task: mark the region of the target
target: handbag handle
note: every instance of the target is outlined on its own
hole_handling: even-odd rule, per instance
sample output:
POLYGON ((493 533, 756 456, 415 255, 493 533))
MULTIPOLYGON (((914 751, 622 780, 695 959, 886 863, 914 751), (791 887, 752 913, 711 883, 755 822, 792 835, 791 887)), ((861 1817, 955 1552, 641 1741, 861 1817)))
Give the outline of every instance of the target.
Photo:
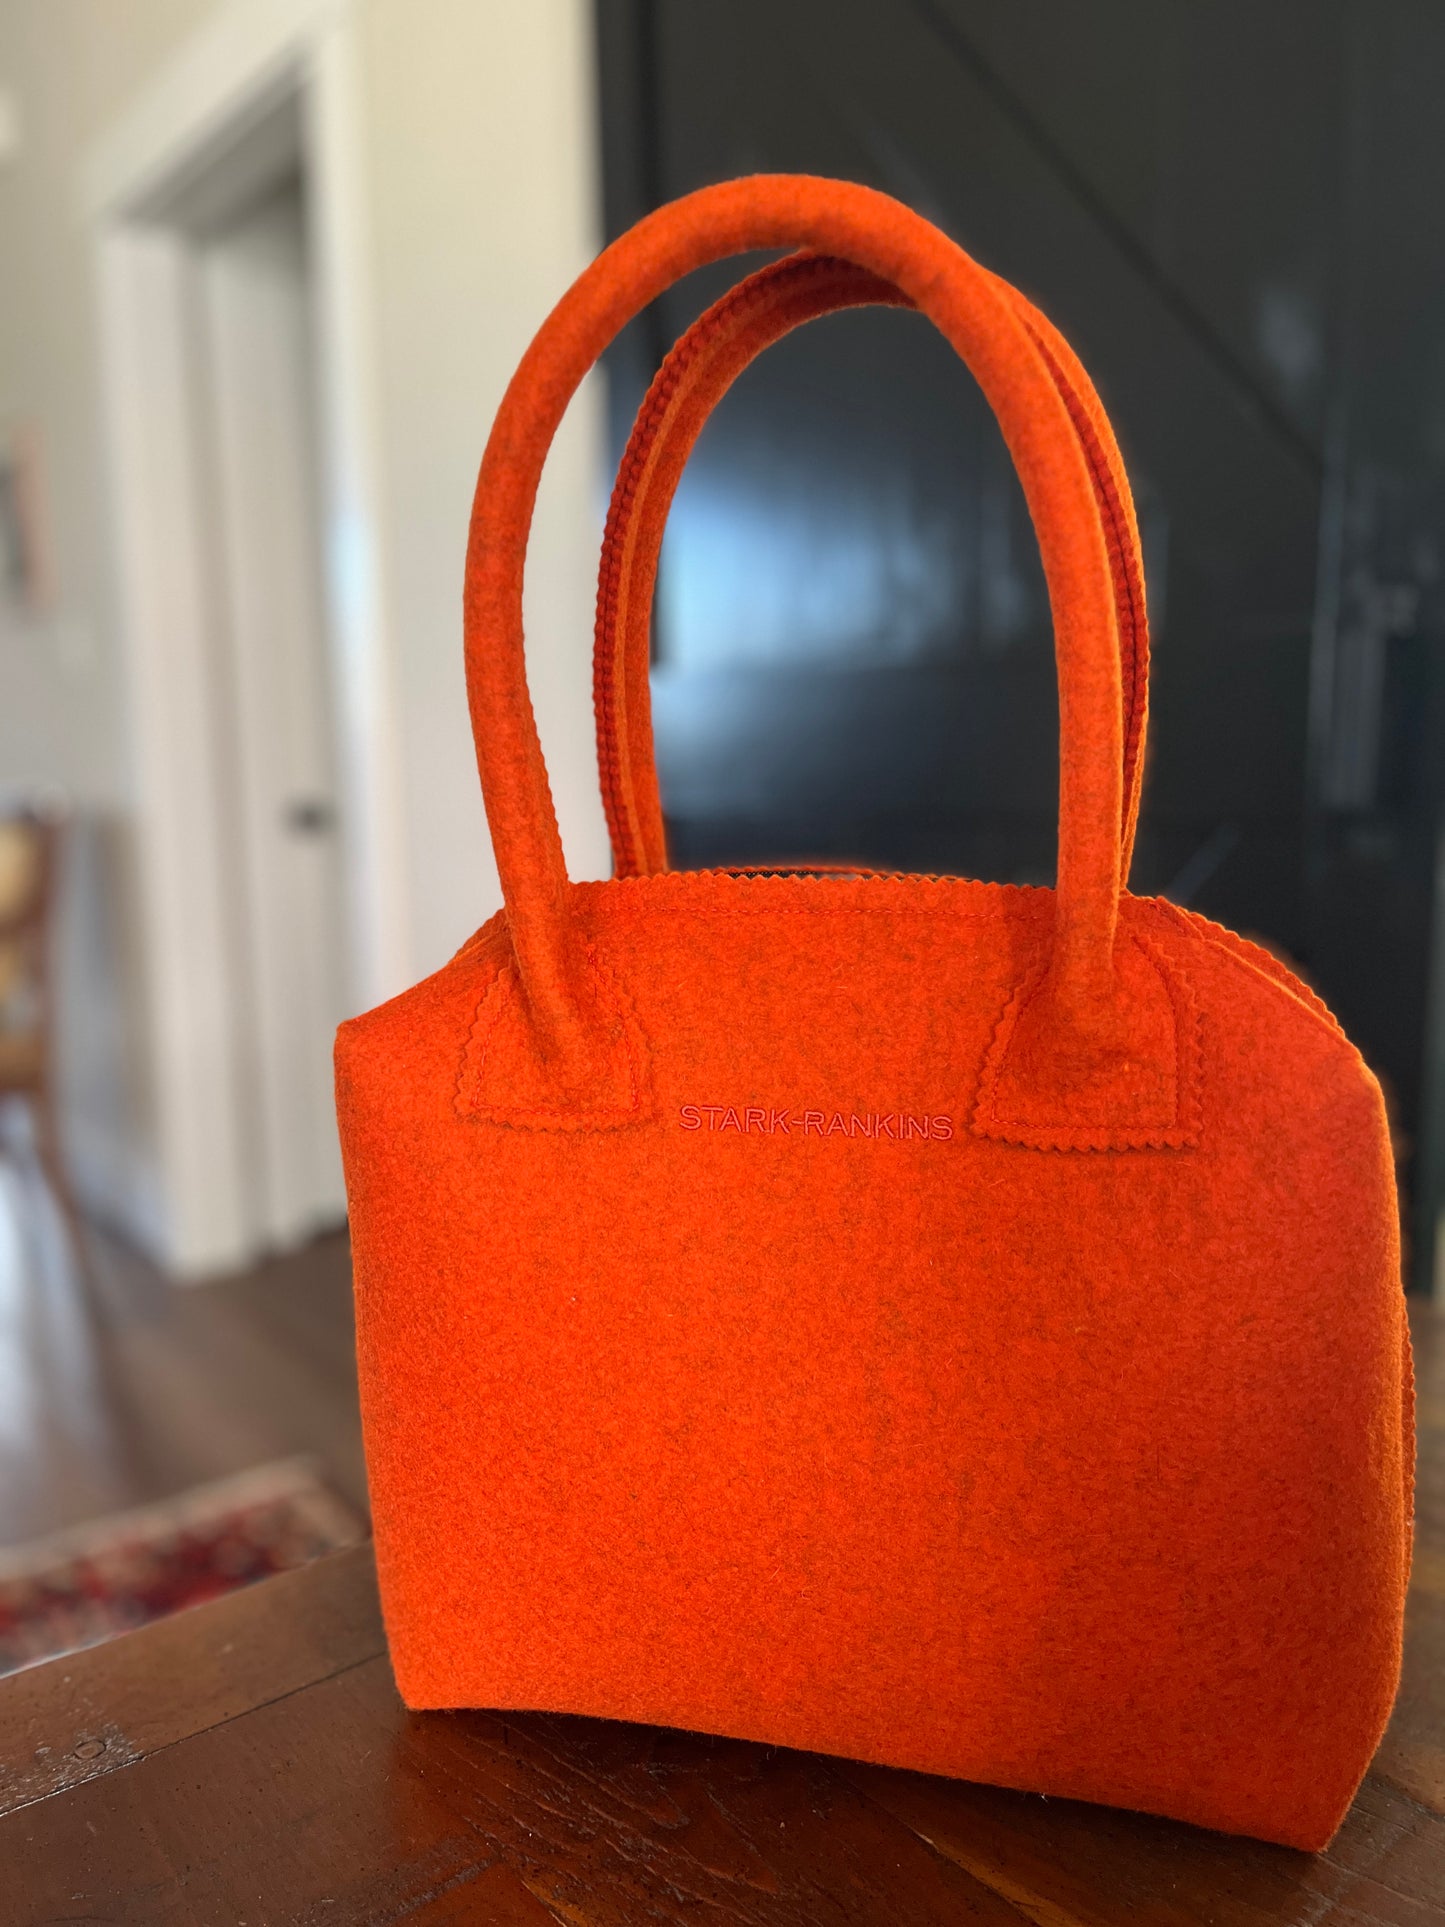
POLYGON ((702 189, 648 215, 586 268, 543 323, 506 391, 483 456, 470 524, 463 603, 468 697, 479 768, 520 986, 535 1051, 560 1104, 586 1109, 589 1093, 615 1084, 623 1038, 601 999, 574 906, 526 681, 522 616, 522 579, 528 531, 545 456, 570 398, 608 343, 645 305, 689 271, 742 251, 805 247, 849 260, 896 286, 935 324, 968 364, 996 415, 1020 477, 1040 544, 1054 623, 1060 698, 1061 769, 1057 883, 1049 971, 1039 1012, 1078 1040, 1116 1038, 1124 1015, 1114 970, 1123 792, 1120 658, 1108 551, 1088 468, 1065 403, 1017 314, 992 277, 927 220, 877 190, 812 176, 755 176, 702 189))
MULTIPOLYGON (((652 605, 666 520, 687 460, 711 412, 740 374, 764 349, 806 321, 850 307, 869 305, 915 306, 898 288, 850 262, 804 252, 771 264, 740 282, 693 323, 662 362, 642 403, 622 458, 609 511, 599 574, 594 655, 594 691, 600 776, 617 877, 666 870, 665 839, 653 748, 649 675, 652 605)), ((1085 454, 1108 545, 1122 664, 1124 786, 1120 881, 1127 882, 1140 801, 1147 709, 1148 631, 1137 523, 1128 480, 1113 432, 1088 376, 1059 332, 1011 284, 997 280, 1047 365, 1085 454)))

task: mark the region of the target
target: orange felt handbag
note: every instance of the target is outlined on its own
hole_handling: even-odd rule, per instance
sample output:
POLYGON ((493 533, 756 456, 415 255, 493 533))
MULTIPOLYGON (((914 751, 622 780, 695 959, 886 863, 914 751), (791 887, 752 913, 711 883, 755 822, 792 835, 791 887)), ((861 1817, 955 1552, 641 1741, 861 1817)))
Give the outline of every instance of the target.
POLYGON ((693 1728, 1136 1808, 1315 1849, 1336 1829, 1381 1735, 1397 1685, 1409 1543, 1413 1423, 1391 1154, 1379 1088, 1322 1003, 1271 956, 1199 917, 1125 891, 1143 762, 1148 648, 1134 514, 1114 438, 1080 365, 1042 316, 918 215, 871 189, 804 177, 760 177, 702 190, 646 218, 583 273, 542 327, 502 403, 479 478, 465 578, 466 669, 481 778, 507 905, 437 975, 340 1030, 336 1077, 355 1257, 361 1387, 383 1604, 398 1686, 411 1707, 539 1708, 693 1728), (648 610, 666 506, 706 413, 754 353, 810 316, 865 300, 917 306, 957 349, 996 410, 1041 542, 1055 626, 1062 744, 1056 889, 891 874, 667 873, 648 718, 648 610), (618 329, 684 272, 748 248, 805 249, 743 282, 685 335, 653 384, 624 459, 604 550, 595 662, 600 764, 617 865, 609 882, 568 882, 526 688, 520 598, 528 524, 545 453, 571 394, 618 329))

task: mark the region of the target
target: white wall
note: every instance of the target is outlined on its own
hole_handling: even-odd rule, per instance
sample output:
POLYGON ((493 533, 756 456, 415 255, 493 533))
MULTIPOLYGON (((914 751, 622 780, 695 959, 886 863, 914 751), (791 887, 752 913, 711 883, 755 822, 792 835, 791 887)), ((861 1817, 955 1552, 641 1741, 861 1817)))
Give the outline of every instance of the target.
MULTIPOLYGON (((371 0, 365 21, 385 494, 385 584, 399 673, 414 960, 419 972, 437 967, 498 903, 467 722, 460 644, 461 565, 476 470, 495 409, 521 355, 548 310, 598 248, 600 231, 589 0, 371 0)), ((592 609, 605 499, 598 467, 601 429, 595 391, 580 396, 553 452, 533 533, 527 581, 528 669, 573 876, 606 875, 608 860, 597 782, 590 693, 592 609)))
MULTIPOLYGON (((360 27, 363 133, 381 490, 379 570, 387 630, 394 645, 410 957, 417 975, 436 967, 498 903, 465 715, 459 602, 466 520, 478 460, 496 403, 533 330, 598 244, 590 0, 353 0, 360 27)), ((105 470, 94 258, 80 184, 86 156, 219 14, 268 0, 0 0, 0 88, 16 100, 23 130, 19 156, 0 166, 0 412, 37 421, 44 439, 59 591, 53 615, 0 634, 0 794, 20 786, 64 786, 91 824, 73 866, 67 951, 67 1126, 82 1189, 150 1243, 164 1240, 145 1061, 144 958, 137 954, 127 721, 105 470)), ((600 409, 589 393, 560 437, 534 535, 527 596, 533 688, 573 874, 603 874, 606 855, 591 736, 589 659, 593 586, 605 480, 599 473, 600 409)))
POLYGON ((39 428, 57 591, 52 609, 26 620, 0 618, 0 796, 37 789, 64 791, 80 816, 64 891, 62 1086, 68 1147, 77 1179, 91 1202, 153 1242, 161 1224, 145 1071, 145 1016, 139 976, 128 760, 101 431, 100 367, 91 245, 77 186, 78 157, 103 124, 209 10, 205 0, 0 0, 0 85, 19 114, 19 147, 0 167, 0 420, 19 418, 39 428))

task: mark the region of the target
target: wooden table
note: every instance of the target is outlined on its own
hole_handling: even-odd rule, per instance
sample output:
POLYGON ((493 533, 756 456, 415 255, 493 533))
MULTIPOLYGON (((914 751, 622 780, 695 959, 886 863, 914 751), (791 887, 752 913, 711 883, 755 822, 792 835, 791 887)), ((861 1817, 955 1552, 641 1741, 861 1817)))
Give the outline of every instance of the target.
POLYGON ((408 1715, 397 1698, 384 1651, 369 1549, 359 1547, 94 1650, 0 1681, 0 1923, 16 1927, 68 1921, 274 1927, 281 1923, 485 1923, 606 1927, 699 1922, 715 1927, 921 1927, 963 1922, 1092 1927, 1097 1923, 1423 1927, 1445 1921, 1445 1349, 1434 1321, 1422 1324, 1420 1526, 1404 1688, 1390 1732, 1340 1836, 1318 1857, 1116 1812, 737 1743, 577 1719, 480 1713, 408 1715))

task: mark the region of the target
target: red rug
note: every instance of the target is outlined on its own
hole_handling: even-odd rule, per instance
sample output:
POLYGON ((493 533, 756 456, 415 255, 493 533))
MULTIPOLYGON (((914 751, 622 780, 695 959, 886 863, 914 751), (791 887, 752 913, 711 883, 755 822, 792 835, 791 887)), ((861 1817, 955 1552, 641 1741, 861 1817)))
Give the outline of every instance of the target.
POLYGON ((263 1466, 141 1509, 59 1533, 29 1546, 0 1550, 0 1675, 87 1646, 294 1567, 366 1537, 366 1523, 328 1486, 312 1461, 290 1460, 263 1466))

